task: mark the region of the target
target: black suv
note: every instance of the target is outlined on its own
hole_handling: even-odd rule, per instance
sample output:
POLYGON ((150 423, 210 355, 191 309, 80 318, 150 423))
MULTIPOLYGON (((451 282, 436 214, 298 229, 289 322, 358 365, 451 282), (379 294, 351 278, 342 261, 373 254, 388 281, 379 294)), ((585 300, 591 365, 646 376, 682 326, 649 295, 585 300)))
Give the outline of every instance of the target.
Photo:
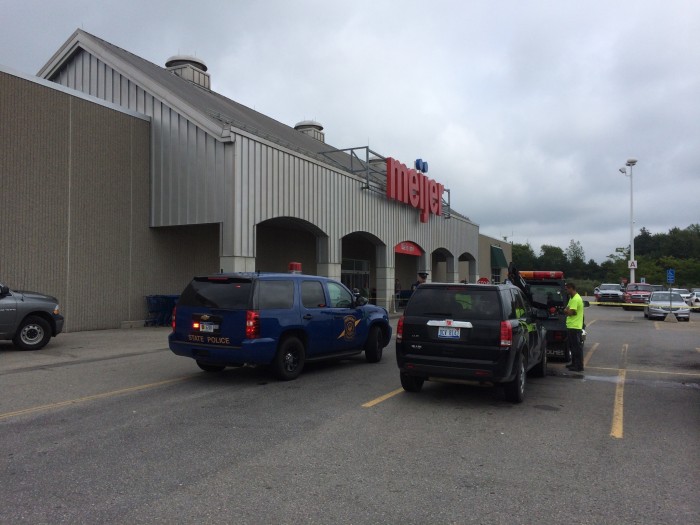
POLYGON ((547 311, 533 308, 521 290, 512 285, 444 284, 422 284, 412 295, 397 326, 396 355, 402 387, 409 392, 420 392, 425 380, 435 379, 476 381, 482 383, 503 383, 506 399, 518 403, 524 399, 526 373, 531 370, 535 376, 545 377, 547 369, 546 331, 542 323, 547 317, 547 311))
POLYGON ((169 346, 173 353, 192 358, 202 370, 209 372, 222 371, 226 366, 269 365, 281 380, 295 379, 301 372, 306 362, 354 355, 364 351, 366 360, 373 364, 381 360, 384 347, 390 342, 392 332, 386 309, 366 303, 367 299, 354 294, 341 283, 325 277, 299 274, 269 273, 234 273, 195 277, 180 296, 173 314, 173 331, 169 337, 169 346))

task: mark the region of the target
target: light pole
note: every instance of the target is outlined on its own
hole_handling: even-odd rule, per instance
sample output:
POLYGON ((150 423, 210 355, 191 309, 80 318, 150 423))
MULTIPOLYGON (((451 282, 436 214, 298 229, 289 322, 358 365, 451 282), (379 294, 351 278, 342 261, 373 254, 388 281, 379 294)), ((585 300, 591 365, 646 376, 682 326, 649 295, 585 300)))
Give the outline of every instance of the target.
POLYGON ((626 165, 629 169, 629 175, 625 167, 619 169, 620 172, 629 177, 630 181, 630 283, 635 282, 635 268, 633 267, 636 262, 634 252, 634 233, 633 202, 633 166, 637 164, 637 159, 631 158, 627 160, 626 165))

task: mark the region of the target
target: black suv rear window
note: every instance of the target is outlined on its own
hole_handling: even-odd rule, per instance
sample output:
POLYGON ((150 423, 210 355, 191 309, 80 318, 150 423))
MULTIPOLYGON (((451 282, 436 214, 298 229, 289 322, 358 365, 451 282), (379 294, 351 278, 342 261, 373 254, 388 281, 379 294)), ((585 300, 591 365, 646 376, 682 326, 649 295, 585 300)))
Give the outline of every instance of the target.
POLYGON ((245 279, 225 277, 208 277, 204 278, 195 278, 184 291, 180 297, 178 304, 186 306, 239 310, 249 308, 252 283, 250 279, 245 279))
POLYGON ((498 292, 495 288, 487 290, 483 289, 447 288, 431 288, 421 287, 414 292, 404 312, 405 316, 438 317, 444 317, 456 320, 483 319, 501 319, 502 315, 498 292))

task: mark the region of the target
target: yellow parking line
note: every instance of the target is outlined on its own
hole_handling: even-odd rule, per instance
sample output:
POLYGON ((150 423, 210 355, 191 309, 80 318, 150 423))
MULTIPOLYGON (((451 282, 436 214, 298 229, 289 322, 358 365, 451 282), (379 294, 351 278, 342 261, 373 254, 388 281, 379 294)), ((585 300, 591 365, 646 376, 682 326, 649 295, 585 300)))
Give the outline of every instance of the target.
MULTIPOLYGON (((657 370, 626 369, 627 372, 642 373, 656 374, 665 375, 671 375, 693 377, 700 377, 700 373, 684 372, 672 372, 657 370)), ((619 368, 609 367, 586 367, 594 370, 598 370, 619 371, 619 368)))
POLYGON ((600 343, 595 343, 586 354, 585 358, 584 359, 584 368, 588 367, 588 363, 594 353, 598 347, 600 343))
POLYGON ((624 386, 626 374, 626 363, 628 344, 624 344, 622 348, 621 365, 618 374, 618 378, 616 388, 612 424, 610 435, 614 438, 619 439, 623 439, 623 415, 624 393, 624 386))
POLYGON ((83 397, 50 404, 37 406, 11 412, 0 414, 0 420, 18 416, 62 407, 115 396, 124 394, 153 388, 182 381, 187 379, 191 379, 194 376, 187 376, 144 385, 141 385, 113 391, 83 397))
POLYGON ((403 388, 393 391, 388 393, 375 399, 363 404, 362 407, 366 408, 370 408, 402 392, 403 392, 403 388))

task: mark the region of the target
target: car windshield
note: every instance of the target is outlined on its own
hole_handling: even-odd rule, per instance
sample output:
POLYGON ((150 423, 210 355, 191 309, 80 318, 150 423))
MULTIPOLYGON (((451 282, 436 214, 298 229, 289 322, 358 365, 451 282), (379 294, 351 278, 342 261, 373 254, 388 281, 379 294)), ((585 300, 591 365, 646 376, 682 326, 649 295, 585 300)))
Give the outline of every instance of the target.
POLYGON ((654 292, 651 297, 651 302, 683 302, 683 300, 679 293, 672 292, 654 292))
POLYGON ((540 285, 536 284, 530 284, 530 290, 533 303, 544 304, 548 306, 564 306, 564 300, 569 298, 563 296, 560 286, 544 284, 540 285))
POLYGON ((632 285, 628 285, 627 291, 642 291, 649 292, 653 291, 651 285, 643 284, 630 284, 632 285))
POLYGON ((620 286, 619 285, 609 284, 603 284, 598 288, 601 290, 615 290, 619 291, 620 290, 620 286))
POLYGON ((676 292, 680 294, 688 294, 690 293, 689 290, 685 289, 674 289, 673 292, 676 292))

